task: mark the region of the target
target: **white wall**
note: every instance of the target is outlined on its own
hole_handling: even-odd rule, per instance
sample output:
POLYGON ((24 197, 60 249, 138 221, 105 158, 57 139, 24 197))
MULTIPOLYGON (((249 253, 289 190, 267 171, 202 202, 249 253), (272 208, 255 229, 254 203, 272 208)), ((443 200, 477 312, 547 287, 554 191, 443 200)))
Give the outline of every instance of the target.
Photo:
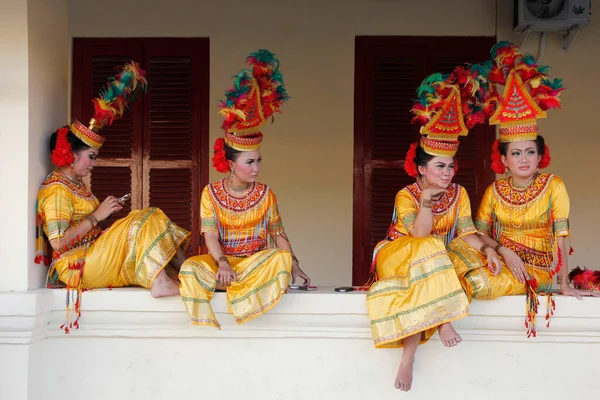
MULTIPOLYGON (((211 143, 221 133, 219 128, 221 121, 216 109, 217 101, 231 84, 231 75, 244 67, 243 62, 248 53, 259 48, 268 48, 279 56, 291 99, 274 125, 264 128, 265 138, 262 153, 265 160, 261 180, 271 185, 278 197, 285 224, 302 266, 318 285, 350 284, 352 264, 353 131, 354 42, 356 35, 482 35, 493 36, 495 31, 495 0, 487 0, 367 1, 278 1, 272 0, 215 2, 211 1, 179 0, 146 2, 139 0, 124 2, 117 0, 102 1, 77 0, 69 2, 70 34, 74 37, 134 37, 187 36, 210 37, 211 77, 210 97, 214 107, 210 114, 211 143)), ((211 181, 220 176, 213 171, 211 181)))
POLYGON ((28 230, 27 241, 28 288, 39 288, 45 284, 46 267, 32 263, 35 248, 35 216, 33 212, 39 186, 51 168, 49 157, 49 136, 53 131, 67 123, 67 109, 69 94, 69 81, 70 39, 68 35, 68 6, 66 0, 28 0, 28 38, 29 60, 28 66, 29 78, 29 174, 28 194, 29 204, 27 211, 30 219, 26 226, 28 230))
POLYGON ((0 260, 0 290, 23 290, 42 287, 46 269, 33 263, 35 244, 35 205, 39 185, 49 170, 48 157, 48 135, 54 129, 66 123, 68 94, 67 86, 68 80, 69 45, 67 7, 67 0, 0 0, 0 53, 12 56, 3 58, 0 79, 0 134, 2 167, 0 171, 0 260))
POLYGON ((29 126, 28 103, 29 99, 28 86, 28 43, 27 20, 27 0, 0 0, 0 54, 12 56, 8 57, 3 56, 0 77, 0 157, 2 164, 0 171, 0 257, 0 290, 18 289, 23 290, 27 289, 27 267, 32 259, 32 253, 29 253, 28 241, 31 230, 28 225, 32 208, 32 198, 28 190, 28 134, 29 126))

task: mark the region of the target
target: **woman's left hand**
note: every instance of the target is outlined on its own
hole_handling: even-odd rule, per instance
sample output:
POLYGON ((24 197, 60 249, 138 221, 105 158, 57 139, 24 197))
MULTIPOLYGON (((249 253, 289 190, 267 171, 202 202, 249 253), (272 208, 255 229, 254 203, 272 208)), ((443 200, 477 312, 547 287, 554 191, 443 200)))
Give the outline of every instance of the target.
POLYGON ((492 248, 487 248, 486 255, 488 263, 488 267, 491 272, 492 272, 493 276, 498 276, 502 270, 502 263, 499 256, 496 251, 492 248))
POLYGON ((582 296, 591 297, 600 297, 600 293, 589 291, 580 290, 572 288, 570 285, 561 285, 560 290, 560 292, 562 295, 575 297, 580 300, 581 300, 582 296))
POLYGON ((292 272, 291 270, 292 278, 292 283, 295 283, 297 278, 302 278, 304 281, 304 285, 306 286, 310 286, 310 281, 311 283, 310 277, 303 272, 299 266, 299 265, 298 261, 293 261, 292 264, 292 272))

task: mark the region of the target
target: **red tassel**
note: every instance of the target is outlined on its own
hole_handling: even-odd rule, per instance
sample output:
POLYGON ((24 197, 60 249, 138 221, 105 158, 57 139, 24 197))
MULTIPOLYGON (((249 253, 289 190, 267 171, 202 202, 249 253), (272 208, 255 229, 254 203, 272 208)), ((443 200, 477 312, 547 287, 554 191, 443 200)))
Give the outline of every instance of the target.
POLYGON ((570 245, 569 255, 572 255, 574 252, 573 246, 572 248, 570 245))
POLYGON ((539 300, 537 296, 538 283, 533 277, 527 281, 526 304, 526 314, 525 325, 527 329, 527 337, 536 337, 536 318, 538 310, 539 304, 539 300))

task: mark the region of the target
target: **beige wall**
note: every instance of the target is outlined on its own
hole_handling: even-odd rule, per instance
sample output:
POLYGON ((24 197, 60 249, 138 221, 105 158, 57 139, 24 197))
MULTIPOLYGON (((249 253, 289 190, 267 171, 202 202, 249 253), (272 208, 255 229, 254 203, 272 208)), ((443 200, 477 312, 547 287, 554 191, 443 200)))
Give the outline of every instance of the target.
MULTIPOLYGON (((68 34, 68 7, 67 0, 28 0, 28 38, 29 60, 28 66, 29 98, 29 174, 28 199, 36 199, 39 186, 51 167, 49 159, 49 134, 67 122, 67 108, 69 95, 68 86, 69 79, 70 41, 68 34)), ((46 269, 38 265, 31 265, 31 255, 34 251, 34 219, 28 225, 28 260, 30 265, 28 280, 28 288, 42 287, 45 282, 46 269)), ((29 207, 30 212, 35 207, 29 207)))
MULTIPOLYGON (((264 163, 261 180, 270 184, 278 196, 285 223, 303 267, 318 285, 350 284, 351 280, 352 224, 354 39, 358 35, 441 35, 492 36, 496 34, 495 0, 425 0, 416 2, 383 0, 286 1, 258 0, 253 2, 233 1, 228 2, 184 0, 146 2, 141 0, 119 1, 70 0, 69 5, 70 34, 75 37, 184 36, 210 37, 211 55, 211 98, 215 106, 230 83, 230 76, 241 68, 246 54, 258 48, 268 48, 279 55, 291 99, 274 125, 265 128, 266 139, 263 148, 264 163)), ((592 224, 583 221, 585 208, 591 209, 591 196, 586 199, 584 183, 577 184, 580 169, 567 160, 567 149, 575 150, 575 144, 560 138, 561 124, 566 125, 576 111, 572 99, 590 83, 580 78, 580 89, 575 78, 587 74, 581 66, 574 72, 576 62, 590 58, 592 28, 588 28, 575 43, 572 54, 561 57, 554 41, 549 39, 546 60, 555 64, 555 74, 566 77, 570 90, 565 96, 565 110, 550 115, 552 119, 542 125, 550 144, 554 145, 555 171, 566 179, 579 211, 573 210, 579 259, 584 260, 586 248, 591 251, 591 241, 585 242, 585 232, 592 233, 592 224)), ((509 33, 513 21, 502 6, 499 29, 501 38, 509 33)), ((210 115, 211 142, 220 134, 219 126, 221 121, 214 108, 210 115)), ((211 181, 220 176, 212 171, 211 181)), ((588 251, 588 266, 592 262, 588 251)), ((574 124, 587 124, 582 120, 574 124)))
POLYGON ((66 115, 69 49, 67 6, 66 0, 0 0, 0 53, 12 56, 3 58, 0 76, 0 157, 2 164, 0 171, 0 272, 0 290, 23 290, 42 287, 46 269, 33 263, 35 230, 35 203, 39 185, 49 169, 47 145, 48 133, 66 121, 66 115))
POLYGON ((12 289, 27 289, 27 273, 19 274, 18 269, 25 271, 28 262, 26 258, 27 248, 28 228, 26 216, 29 202, 27 188, 23 183, 28 181, 27 155, 28 151, 28 84, 27 65, 28 61, 27 42, 27 1, 0 0, 0 54, 12 56, 3 59, 0 77, 0 141, 0 159, 2 163, 0 170, 0 228, 0 275, 9 278, 0 280, 0 291, 12 289))

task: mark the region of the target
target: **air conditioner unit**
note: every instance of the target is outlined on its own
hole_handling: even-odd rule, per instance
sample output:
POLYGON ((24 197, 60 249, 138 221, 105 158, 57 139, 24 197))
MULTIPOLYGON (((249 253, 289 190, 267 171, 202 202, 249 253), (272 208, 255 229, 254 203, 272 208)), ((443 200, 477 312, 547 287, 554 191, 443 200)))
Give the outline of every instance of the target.
POLYGON ((590 23, 590 16, 591 0, 515 0, 514 27, 514 31, 522 32, 528 29, 535 32, 555 32, 568 31, 577 26, 581 27, 590 23))

